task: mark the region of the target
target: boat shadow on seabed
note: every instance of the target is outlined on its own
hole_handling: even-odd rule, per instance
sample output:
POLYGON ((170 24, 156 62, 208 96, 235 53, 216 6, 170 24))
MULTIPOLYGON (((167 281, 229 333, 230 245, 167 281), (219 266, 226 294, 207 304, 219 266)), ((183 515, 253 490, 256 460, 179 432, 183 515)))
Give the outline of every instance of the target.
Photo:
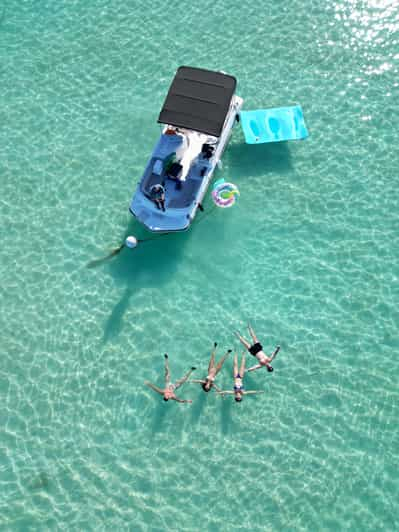
POLYGON ((104 327, 103 343, 118 335, 123 327, 123 317, 130 304, 130 300, 134 293, 145 288, 159 288, 167 283, 174 276, 181 261, 187 243, 193 238, 200 238, 204 245, 210 239, 210 245, 224 237, 224 225, 219 221, 223 213, 216 208, 211 199, 207 198, 204 205, 205 212, 198 214, 190 229, 184 232, 157 234, 152 233, 146 230, 134 219, 130 221, 125 234, 123 240, 129 235, 134 235, 138 240, 137 248, 131 249, 125 246, 114 256, 109 259, 105 258, 104 265, 118 284, 126 287, 121 298, 112 311, 104 327))
POLYGON ((275 173, 282 174, 290 172, 293 169, 290 149, 287 142, 279 142, 277 143, 269 143, 257 145, 249 145, 242 143, 232 143, 226 152, 225 158, 227 164, 233 168, 245 168, 245 176, 247 177, 275 173))
POLYGON ((107 261, 106 267, 117 283, 126 287, 122 297, 113 309, 104 327, 103 343, 118 335, 122 328, 124 315, 130 304, 130 299, 136 291, 149 287, 153 288, 159 287, 168 282, 175 272, 184 248, 190 235, 189 233, 164 234, 154 234, 144 231, 133 219, 129 224, 125 237, 129 235, 135 235, 139 240, 137 247, 133 249, 124 246, 118 254, 114 257, 107 261))

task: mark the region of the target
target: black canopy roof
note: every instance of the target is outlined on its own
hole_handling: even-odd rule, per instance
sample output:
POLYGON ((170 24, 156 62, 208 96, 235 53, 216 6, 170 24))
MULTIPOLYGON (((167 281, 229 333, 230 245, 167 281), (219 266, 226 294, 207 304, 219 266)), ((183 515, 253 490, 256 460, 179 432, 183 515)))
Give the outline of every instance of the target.
POLYGON ((236 87, 236 79, 232 76, 218 72, 183 66, 178 68, 159 116, 158 122, 186 128, 212 135, 218 137, 221 133, 225 119, 229 109, 230 103, 236 87))

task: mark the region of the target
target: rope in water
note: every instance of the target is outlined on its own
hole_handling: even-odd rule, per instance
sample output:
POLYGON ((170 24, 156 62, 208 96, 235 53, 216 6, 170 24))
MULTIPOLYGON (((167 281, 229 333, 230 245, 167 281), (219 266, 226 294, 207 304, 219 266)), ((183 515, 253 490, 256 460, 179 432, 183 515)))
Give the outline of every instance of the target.
MULTIPOLYGON (((138 243, 143 243, 156 240, 163 236, 171 235, 174 232, 165 232, 152 237, 147 238, 143 239, 138 239, 133 236, 128 236, 125 240, 119 247, 112 250, 110 254, 102 258, 91 261, 87 265, 88 268, 93 268, 107 261, 115 256, 120 253, 120 251, 126 247, 133 249, 137 247, 138 243)), ((213 212, 217 205, 213 205, 213 207, 206 212, 196 221, 196 225, 197 225, 213 212)), ((203 210, 201 205, 201 210, 203 210)))

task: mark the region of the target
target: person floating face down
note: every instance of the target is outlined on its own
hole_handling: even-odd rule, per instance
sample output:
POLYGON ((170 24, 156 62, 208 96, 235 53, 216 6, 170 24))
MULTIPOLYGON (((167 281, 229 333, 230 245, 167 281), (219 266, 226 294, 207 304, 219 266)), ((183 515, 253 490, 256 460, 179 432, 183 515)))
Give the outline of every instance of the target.
POLYGON ((238 356, 236 352, 234 359, 233 375, 234 381, 234 385, 233 390, 221 391, 217 393, 223 396, 229 394, 234 395, 235 402, 241 402, 244 396, 245 395, 263 393, 263 391, 257 391, 253 390, 247 391, 244 387, 243 382, 245 371, 246 353, 245 355, 245 351, 242 356, 240 369, 238 371, 238 356))
POLYGON ((192 367, 184 376, 173 384, 171 382, 169 366, 168 361, 168 356, 169 355, 165 354, 165 388, 162 389, 151 383, 145 380, 145 384, 159 394, 163 396, 163 401, 174 400, 180 403, 192 403, 192 400, 186 400, 180 399, 176 396, 175 391, 185 382, 186 382, 190 375, 196 368, 192 367))
POLYGON ((221 369, 225 361, 231 352, 231 349, 228 350, 218 363, 219 364, 215 365, 215 357, 217 345, 217 342, 215 342, 213 352, 212 350, 210 361, 208 367, 208 373, 206 379, 194 379, 189 382, 196 383, 200 383, 204 391, 205 392, 209 392, 213 387, 217 391, 221 391, 214 382, 217 375, 221 369))
POLYGON ((164 187, 160 184, 154 184, 150 189, 150 197, 153 202, 154 202, 158 209, 164 211, 165 213, 165 191, 164 187))
POLYGON ((238 331, 234 332, 242 344, 247 349, 249 353, 257 358, 258 363, 247 370, 247 371, 251 371, 259 369, 263 367, 268 371, 271 372, 274 370, 270 363, 271 363, 279 351, 281 346, 277 346, 273 354, 269 357, 264 353, 262 344, 258 340, 252 327, 248 323, 248 330, 252 339, 253 343, 252 344, 242 337, 238 331))

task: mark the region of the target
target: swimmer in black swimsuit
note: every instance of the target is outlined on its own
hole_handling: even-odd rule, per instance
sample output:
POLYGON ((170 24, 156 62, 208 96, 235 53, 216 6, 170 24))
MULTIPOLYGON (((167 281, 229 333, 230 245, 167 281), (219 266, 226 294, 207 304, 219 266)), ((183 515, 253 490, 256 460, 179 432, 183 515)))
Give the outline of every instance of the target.
POLYGON ((221 369, 227 357, 228 357, 232 350, 230 348, 221 359, 215 367, 215 356, 217 345, 216 341, 214 344, 214 348, 212 352, 208 368, 208 374, 206 379, 194 379, 189 382, 196 383, 201 383, 202 387, 205 392, 209 392, 213 386, 217 391, 221 391, 214 382, 217 374, 221 369))
POLYGON ((227 394, 233 394, 236 402, 241 402, 244 395, 260 393, 263 393, 263 391, 246 391, 243 384, 243 380, 245 372, 246 355, 244 351, 241 362, 240 370, 238 372, 238 356, 239 355, 235 354, 234 359, 233 376, 234 380, 234 385, 233 390, 223 391, 218 391, 219 394, 223 396, 227 394))
POLYGON ((278 346, 270 357, 269 357, 264 353, 262 344, 259 341, 252 327, 248 323, 248 329, 253 342, 251 345, 246 339, 241 336, 239 332, 234 332, 240 341, 248 351, 248 352, 254 356, 258 359, 258 363, 247 370, 248 371, 252 371, 264 367, 270 372, 272 372, 273 368, 270 364, 280 350, 280 346, 278 346))

